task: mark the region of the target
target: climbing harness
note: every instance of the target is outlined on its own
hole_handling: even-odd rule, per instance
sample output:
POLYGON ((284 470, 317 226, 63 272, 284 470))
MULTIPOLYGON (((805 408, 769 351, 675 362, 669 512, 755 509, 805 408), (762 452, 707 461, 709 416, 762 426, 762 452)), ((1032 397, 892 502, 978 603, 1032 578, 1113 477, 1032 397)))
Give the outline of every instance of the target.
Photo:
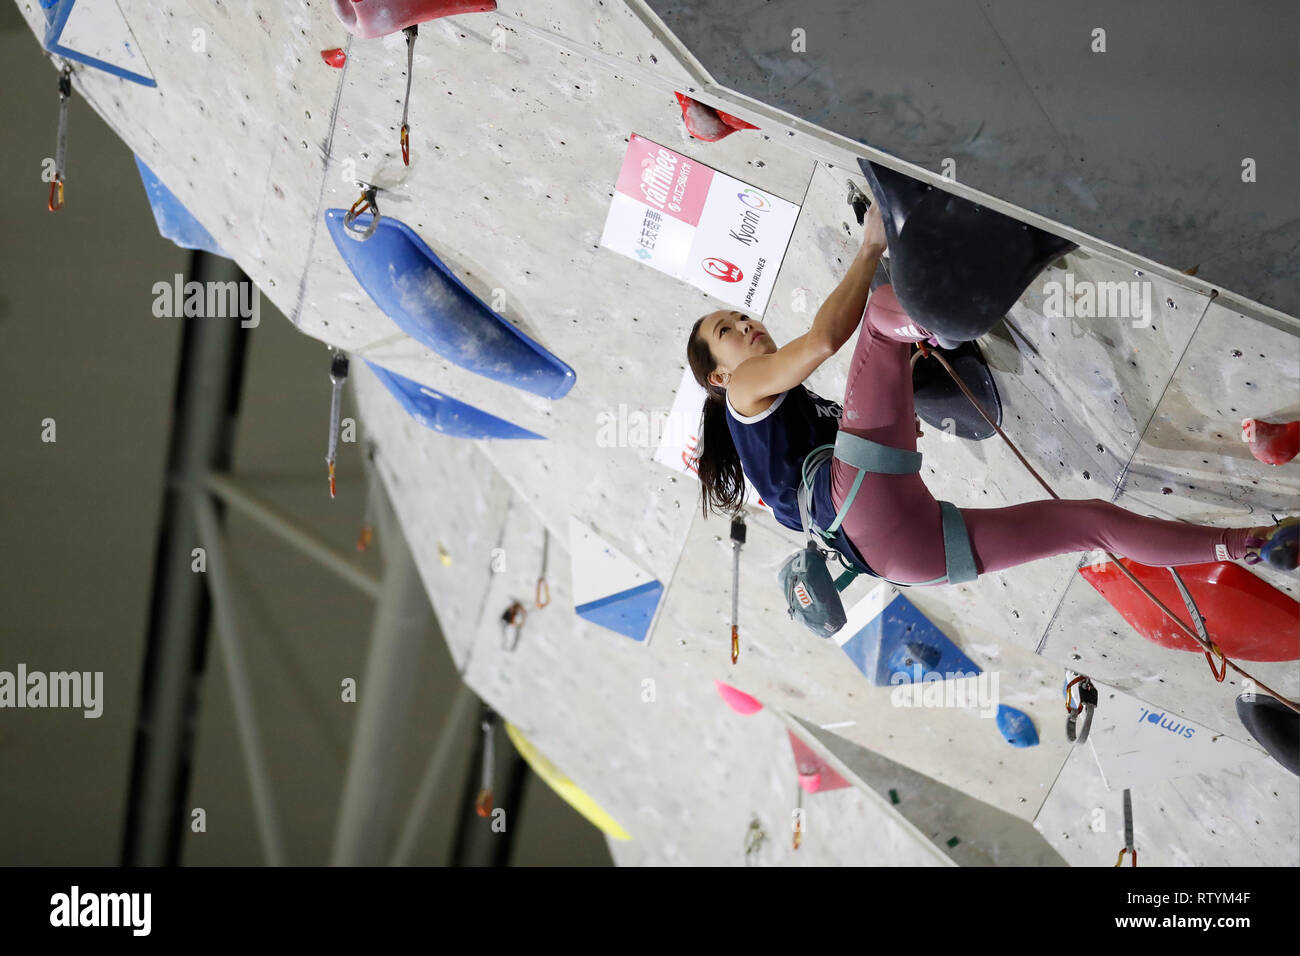
POLYGON ((352 205, 344 218, 344 231, 351 238, 361 241, 369 239, 374 233, 382 217, 377 204, 377 194, 379 187, 366 183, 358 183, 362 188, 362 194, 352 205), (353 229, 353 224, 359 216, 368 210, 372 213, 371 220, 368 226, 364 229, 353 229))
POLYGON ((1083 675, 1077 675, 1066 684, 1066 707, 1068 715, 1066 725, 1067 739, 1073 743, 1082 743, 1087 740, 1098 699, 1098 692, 1089 678, 1083 675), (1077 707, 1072 705, 1071 692, 1075 685, 1079 686, 1079 703, 1077 707), (1076 721, 1081 712, 1085 714, 1083 726, 1076 739, 1076 721))
POLYGON ((520 602, 514 601, 503 614, 501 619, 503 623, 503 646, 505 650, 513 652, 516 648, 526 615, 526 611, 520 602))
POLYGON ((493 796, 494 743, 494 726, 496 715, 490 710, 481 723, 483 735, 483 758, 481 776, 481 787, 475 803, 475 809, 478 816, 483 817, 489 816, 492 810, 493 796))
POLYGON ((64 200, 64 175, 67 146, 67 130, 69 103, 72 91, 71 77, 73 71, 66 64, 60 74, 58 82, 59 104, 59 112, 55 159, 54 178, 51 182, 47 207, 49 211, 56 212, 62 208, 64 200))
POLYGON ((329 434, 326 461, 328 468, 330 497, 334 498, 336 494, 335 477, 335 469, 341 405, 342 389, 348 375, 349 363, 346 353, 340 350, 333 350, 330 371, 330 379, 332 386, 329 434))
POLYGON ((409 127, 408 120, 409 100, 413 70, 413 56, 414 44, 418 34, 418 25, 412 25, 403 29, 406 39, 408 58, 406 88, 400 135, 400 142, 404 165, 409 166, 409 127))
POLYGON ((535 608, 544 608, 550 601, 549 585, 546 579, 549 545, 549 529, 544 528, 544 540, 541 573, 537 581, 535 589, 535 608), (543 593, 546 594, 543 600, 543 593))
POLYGON ((746 528, 743 511, 737 511, 731 521, 730 535, 733 549, 733 568, 731 614, 731 663, 736 664, 739 654, 738 613, 738 594, 739 584, 740 550, 746 539, 746 528))
POLYGON ((1126 852, 1131 854, 1130 867, 1137 867, 1137 853, 1134 847, 1133 821, 1132 816, 1131 793, 1129 789, 1124 789, 1123 794, 1124 831, 1125 846, 1119 851, 1115 867, 1120 866, 1126 852))
MULTIPOLYGON (((854 501, 866 473, 909 474, 919 472, 923 456, 918 452, 888 446, 839 430, 835 443, 818 446, 805 457, 797 497, 802 525, 810 544, 787 559, 778 573, 778 580, 786 597, 788 612, 820 636, 831 637, 846 623, 846 616, 839 594, 862 572, 835 547, 836 534, 854 501), (824 530, 811 521, 809 500, 818 469, 825 466, 834 457, 858 469, 858 475, 831 524, 824 530), (832 582, 825 556, 833 550, 846 570, 832 582)), ((871 574, 899 587, 968 582, 978 577, 965 523, 958 508, 952 502, 940 501, 947 573, 930 581, 911 583, 896 582, 875 573, 871 574)))
MULTIPOLYGON (((1204 652, 1215 680, 1222 682, 1228 667, 1252 681, 1261 690, 1274 697, 1291 711, 1300 713, 1300 706, 1269 687, 1230 660, 1207 635, 1203 637, 1204 627, 1199 614, 1193 610, 1192 616, 1198 623, 1198 632, 1194 632, 1158 598, 1121 562, 1110 551, 1106 553, 1118 570, 1128 578, 1139 591, 1150 599, 1163 614, 1167 617, 1187 636, 1198 643, 1204 652), (1212 654, 1222 661, 1222 668, 1216 670, 1212 654)), ((910 358, 913 364, 921 357, 935 357, 946 368, 962 391, 988 423, 993 427, 1024 466, 1053 499, 1061 499, 1025 458, 997 424, 992 421, 987 413, 944 357, 937 352, 933 353, 922 343, 917 342, 919 351, 910 358)), ((1186 600, 1190 599, 1175 572, 1174 576, 1186 600)), ((947 545, 947 529, 945 525, 945 545, 947 545)))

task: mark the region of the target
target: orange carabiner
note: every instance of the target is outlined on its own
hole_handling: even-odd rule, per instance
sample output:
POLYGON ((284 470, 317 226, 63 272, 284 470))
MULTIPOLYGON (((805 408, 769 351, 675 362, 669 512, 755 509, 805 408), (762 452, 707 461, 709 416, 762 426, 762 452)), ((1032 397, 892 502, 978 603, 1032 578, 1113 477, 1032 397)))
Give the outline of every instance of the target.
POLYGON ((64 200, 64 188, 62 178, 56 175, 56 178, 51 182, 49 198, 47 205, 48 210, 52 212, 58 211, 62 208, 64 200), (57 204, 55 199, 57 191, 57 204))
POLYGON ((478 816, 483 817, 489 816, 492 810, 492 799, 493 795, 491 789, 482 789, 478 795, 475 806, 476 812, 478 816))
POLYGON ((1115 867, 1121 866, 1124 855, 1126 852, 1131 853, 1131 867, 1137 867, 1137 853, 1135 849, 1124 848, 1120 850, 1115 867))
POLYGON ((349 218, 353 219, 369 209, 373 209, 369 201, 369 195, 364 193, 361 197, 353 203, 349 210, 349 218))
POLYGON ((549 586, 544 577, 539 577, 536 587, 535 594, 535 604, 537 608, 543 608, 550 603, 550 597, 549 586), (545 591, 545 599, 542 598, 543 590, 545 591))
POLYGON ((1209 650, 1204 652, 1208 664, 1217 682, 1221 682, 1225 679, 1227 666, 1226 658, 1222 651, 1215 642, 1210 641, 1210 648, 1219 658, 1222 663, 1221 670, 1216 670, 1214 661, 1209 650))
POLYGON ((739 644, 738 629, 734 624, 731 629, 731 661, 733 664, 737 663, 739 654, 739 644))
POLYGON ((409 124, 402 124, 400 136, 400 142, 404 165, 409 166, 409 124))

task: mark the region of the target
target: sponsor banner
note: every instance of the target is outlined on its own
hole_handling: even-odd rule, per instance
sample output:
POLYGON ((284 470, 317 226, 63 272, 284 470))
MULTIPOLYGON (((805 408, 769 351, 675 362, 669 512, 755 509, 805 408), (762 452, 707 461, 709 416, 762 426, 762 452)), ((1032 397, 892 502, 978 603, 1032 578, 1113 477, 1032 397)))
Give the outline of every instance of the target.
POLYGON ((600 245, 687 282, 735 308, 761 316, 765 311, 791 237, 800 207, 633 133, 624 159, 600 245))

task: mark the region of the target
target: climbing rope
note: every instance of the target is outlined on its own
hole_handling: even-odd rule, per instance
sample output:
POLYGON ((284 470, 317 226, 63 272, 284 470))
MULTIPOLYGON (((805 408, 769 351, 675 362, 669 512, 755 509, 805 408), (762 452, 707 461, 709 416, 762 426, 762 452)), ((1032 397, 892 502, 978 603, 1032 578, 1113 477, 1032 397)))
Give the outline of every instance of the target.
POLYGON ((330 380, 332 385, 330 421, 326 461, 328 468, 330 498, 334 498, 336 494, 335 469, 340 417, 342 389, 348 375, 349 363, 346 353, 334 349, 330 369, 330 380))
MULTIPOLYGON (((1300 706, 1264 684, 1226 657, 1216 643, 1207 637, 1203 639, 1193 631, 1147 588, 1110 552, 1106 553, 1118 570, 1126 576, 1140 592, 1147 596, 1172 622, 1203 649, 1212 673, 1217 681, 1223 681, 1227 666, 1255 683, 1257 687, 1276 698, 1291 710, 1300 713, 1300 706), (1212 654, 1217 655, 1222 662, 1223 670, 1216 671, 1212 654)), ((999 434, 1019 460, 1053 499, 1061 499, 1029 463, 998 425, 993 421, 943 355, 931 352, 923 342, 917 342, 918 352, 911 357, 913 367, 921 356, 937 358, 984 419, 999 434)), ((1181 590, 1182 586, 1175 573, 1175 578, 1181 590)))
POLYGON ((481 727, 484 736, 483 759, 481 777, 481 788, 476 800, 475 807, 477 815, 481 817, 488 817, 492 811, 493 793, 494 746, 493 732, 496 714, 490 711, 487 716, 482 722, 481 727))
POLYGON ((405 96, 400 135, 400 142, 404 165, 409 166, 409 127, 408 120, 409 100, 413 70, 413 56, 414 44, 418 34, 418 25, 412 25, 403 29, 407 45, 408 61, 405 96))
POLYGON ((1115 867, 1120 866, 1126 852, 1131 854, 1131 867, 1137 867, 1137 853, 1134 847, 1133 821, 1132 814, 1131 793, 1129 789, 1124 789, 1123 794, 1124 831, 1125 846, 1120 850, 1115 867))
POLYGON ((50 212, 57 212, 62 208, 64 200, 64 174, 67 146, 67 132, 69 105, 72 89, 71 81, 72 69, 65 64, 60 74, 58 82, 59 104, 59 112, 55 159, 54 178, 51 182, 47 207, 50 212))
POLYGON ((730 534, 733 548, 733 568, 731 614, 731 661, 734 665, 738 661, 739 651, 738 616, 738 599, 740 556, 740 549, 746 539, 746 529, 743 511, 739 511, 732 517, 730 534))

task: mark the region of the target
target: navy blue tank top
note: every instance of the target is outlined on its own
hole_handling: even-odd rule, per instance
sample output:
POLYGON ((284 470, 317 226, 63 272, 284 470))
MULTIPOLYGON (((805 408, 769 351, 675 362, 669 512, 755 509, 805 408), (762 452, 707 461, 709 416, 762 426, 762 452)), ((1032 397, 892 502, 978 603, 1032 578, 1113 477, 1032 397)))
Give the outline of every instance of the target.
MULTIPOLYGON (((755 416, 740 416, 727 398, 727 425, 740 458, 744 473, 783 526, 802 532, 797 496, 804 458, 818 446, 836 442, 842 406, 822 398, 801 384, 775 397, 767 409, 755 416)), ((817 472, 813 480, 810 501, 810 517, 819 527, 827 528, 837 514, 830 493, 831 467, 828 461, 817 472)), ((842 528, 836 530, 833 546, 858 571, 876 576, 854 547, 842 528)))

